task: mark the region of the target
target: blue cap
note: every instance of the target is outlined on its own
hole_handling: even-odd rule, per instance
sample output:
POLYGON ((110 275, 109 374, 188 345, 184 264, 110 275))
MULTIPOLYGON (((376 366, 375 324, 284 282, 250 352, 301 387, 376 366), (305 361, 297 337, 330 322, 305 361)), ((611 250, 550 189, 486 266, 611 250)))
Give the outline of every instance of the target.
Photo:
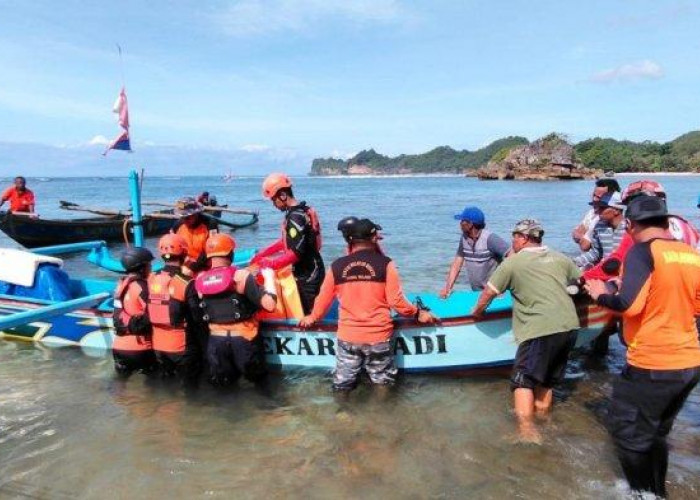
POLYGON ((472 206, 468 206, 460 213, 454 215, 454 219, 462 221, 468 221, 476 225, 485 225, 485 218, 484 214, 478 207, 472 206))

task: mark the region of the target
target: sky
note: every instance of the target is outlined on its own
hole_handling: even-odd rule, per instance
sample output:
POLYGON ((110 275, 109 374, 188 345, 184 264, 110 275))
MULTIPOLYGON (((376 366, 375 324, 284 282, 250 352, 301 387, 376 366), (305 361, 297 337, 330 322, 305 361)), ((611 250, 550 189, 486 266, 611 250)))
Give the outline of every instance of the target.
POLYGON ((124 81, 129 99, 134 149, 169 147, 231 151, 238 158, 270 158, 290 164, 291 171, 308 171, 311 157, 346 157, 369 147, 385 154, 420 153, 444 144, 459 149, 475 149, 503 136, 521 135, 534 139, 556 130, 577 141, 596 136, 664 141, 700 127, 700 36, 700 1, 609 0, 577 2, 538 0, 479 1, 473 0, 342 0, 84 1, 0 0, 0 140, 4 143, 35 143, 62 148, 88 147, 93 152, 119 132, 111 107, 124 81), (118 58, 117 43, 123 48, 123 65, 118 58))

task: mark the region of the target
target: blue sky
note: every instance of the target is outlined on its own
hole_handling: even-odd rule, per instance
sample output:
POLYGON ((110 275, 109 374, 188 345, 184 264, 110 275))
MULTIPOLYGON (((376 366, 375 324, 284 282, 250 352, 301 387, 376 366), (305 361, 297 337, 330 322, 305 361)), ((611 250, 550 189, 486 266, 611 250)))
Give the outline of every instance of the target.
POLYGON ((524 135, 533 139, 552 131, 564 132, 577 141, 593 136, 665 141, 700 126, 700 37, 700 3, 644 0, 566 1, 329 0, 105 1, 42 1, 0 0, 0 139, 72 147, 118 133, 111 107, 122 82, 115 43, 121 44, 135 146, 174 145, 185 147, 229 148, 246 152, 279 152, 284 157, 344 156, 372 146, 385 154, 419 153, 440 145, 474 149, 505 135, 524 135))

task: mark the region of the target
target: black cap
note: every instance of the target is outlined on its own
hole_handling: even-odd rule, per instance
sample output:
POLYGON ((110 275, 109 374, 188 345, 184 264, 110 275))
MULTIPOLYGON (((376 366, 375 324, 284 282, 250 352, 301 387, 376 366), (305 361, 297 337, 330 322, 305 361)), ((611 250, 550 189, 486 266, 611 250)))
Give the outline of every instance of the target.
POLYGON ((632 221, 641 221, 653 218, 668 217, 669 215, 667 208, 666 201, 662 198, 654 196, 644 195, 634 197, 629 203, 625 215, 626 218, 632 221))
POLYGON ((148 249, 139 247, 132 247, 127 249, 122 253, 120 261, 126 272, 134 272, 139 270, 154 259, 153 254, 148 249))
POLYGON ((365 218, 366 219, 361 219, 352 225, 345 236, 351 240, 369 240, 376 235, 378 231, 382 230, 381 226, 365 218))
POLYGON ((337 229, 343 233, 343 235, 355 224, 361 219, 355 216, 349 216, 343 218, 338 222, 337 229))

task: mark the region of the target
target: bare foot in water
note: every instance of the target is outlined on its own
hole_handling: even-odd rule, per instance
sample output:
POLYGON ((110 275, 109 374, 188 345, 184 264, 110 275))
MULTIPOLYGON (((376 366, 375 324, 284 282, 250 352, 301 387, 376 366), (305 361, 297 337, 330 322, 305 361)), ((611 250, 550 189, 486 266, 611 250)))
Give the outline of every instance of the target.
POLYGON ((543 441, 542 435, 537 428, 531 421, 527 423, 521 423, 518 430, 518 436, 516 442, 523 443, 541 445, 543 441))

